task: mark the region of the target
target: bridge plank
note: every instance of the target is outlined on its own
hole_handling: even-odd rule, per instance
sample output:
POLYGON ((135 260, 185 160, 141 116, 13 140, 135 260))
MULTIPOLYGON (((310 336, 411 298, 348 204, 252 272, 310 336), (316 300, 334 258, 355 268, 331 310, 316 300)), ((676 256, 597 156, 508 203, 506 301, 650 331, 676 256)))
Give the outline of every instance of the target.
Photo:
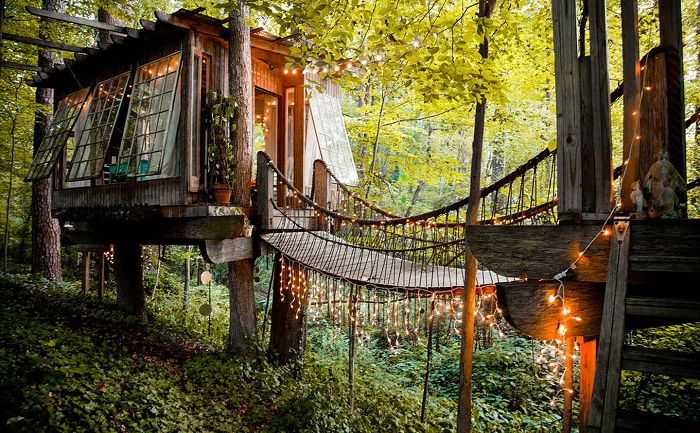
MULTIPOLYGON (((433 291, 460 288, 464 287, 464 269, 426 264, 393 256, 381 251, 365 249, 349 244, 342 239, 324 232, 277 232, 264 234, 262 240, 276 250, 282 253, 290 260, 300 263, 309 268, 350 281, 356 284, 400 289, 433 291)), ((508 281, 507 278, 486 271, 478 270, 477 275, 477 285, 489 285, 499 281, 508 281)))

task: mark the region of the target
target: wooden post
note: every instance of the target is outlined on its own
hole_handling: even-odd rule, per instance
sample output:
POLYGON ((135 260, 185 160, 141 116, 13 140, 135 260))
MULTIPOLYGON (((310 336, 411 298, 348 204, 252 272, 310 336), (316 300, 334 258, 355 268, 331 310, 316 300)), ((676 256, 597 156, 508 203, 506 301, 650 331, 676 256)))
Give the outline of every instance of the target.
POLYGON ((257 158, 257 172, 256 177, 257 199, 259 222, 261 230, 268 230, 273 228, 273 208, 271 202, 273 197, 274 177, 274 173, 272 169, 268 164, 268 160, 262 153, 258 153, 257 158))
POLYGON ((560 219, 576 219, 582 210, 582 199, 581 192, 582 176, 580 115, 581 107, 579 70, 578 66, 577 43, 576 0, 552 0, 552 7, 555 61, 556 106, 557 112, 557 163, 558 207, 560 219))
POLYGON ((83 254, 83 265, 82 288, 82 292, 84 295, 88 295, 90 287, 90 264, 91 252, 85 251, 83 254))
POLYGON ((594 168, 593 172, 582 173, 585 177, 593 174, 595 185, 595 201, 594 212, 599 215, 603 214, 608 215, 613 206, 612 183, 613 178, 611 161, 612 151, 611 131, 608 48, 607 11, 606 0, 588 0, 590 31, 590 55, 591 61, 590 68, 591 94, 593 154, 594 168))
POLYGON ((668 125, 668 140, 665 146, 669 153, 669 159, 681 176, 685 184, 687 180, 685 130, 685 112, 684 89, 682 32, 681 5, 680 0, 660 0, 659 5, 660 39, 662 46, 673 47, 666 54, 667 82, 666 89, 668 125))
POLYGON ((647 57, 642 75, 644 88, 639 109, 640 122, 639 127, 638 154, 638 166, 640 181, 640 188, 644 188, 643 181, 650 168, 658 159, 665 148, 673 147, 669 141, 668 117, 667 102, 667 58, 668 52, 659 52, 647 57))
POLYGON ((354 407, 354 364, 357 326, 356 322, 357 320, 357 308, 356 295, 357 287, 351 285, 348 309, 349 322, 348 320, 349 330, 348 341, 349 345, 348 350, 348 373, 349 395, 349 405, 351 412, 354 407))
POLYGON ((427 345, 426 368, 424 376, 423 389, 421 408, 421 422, 424 422, 425 418, 426 407, 430 372, 431 367, 432 355, 433 320, 434 318, 434 299, 431 299, 430 304, 430 311, 425 313, 428 317, 428 334, 427 345))
POLYGON ((117 304, 125 311, 142 319, 146 319, 145 300, 145 296, 143 282, 143 272, 141 256, 141 248, 139 244, 134 242, 125 241, 114 244, 114 252, 115 278, 117 290, 117 304))
POLYGON ((98 268, 98 292, 97 290, 98 299, 101 300, 104 298, 105 284, 105 256, 104 251, 100 250, 98 254, 99 254, 98 268))
POLYGON ((562 423, 562 433, 570 433, 572 425, 573 413, 573 365, 574 343, 574 337, 566 337, 565 342, 564 381, 564 389, 563 398, 564 402, 562 423))
POLYGON ((579 360, 580 358, 579 369, 580 374, 579 381, 580 386, 579 393, 579 433, 587 433, 588 427, 588 417, 590 409, 596 366, 596 350, 597 340, 594 338, 589 338, 579 337, 579 360))
POLYGON ((640 77, 638 30, 638 13, 637 0, 621 0, 621 11, 623 55, 623 162, 627 164, 625 176, 622 180, 621 199, 623 211, 629 212, 632 208, 629 196, 632 190, 632 183, 640 180, 639 165, 639 143, 637 139, 639 132, 639 117, 640 77))
MULTIPOLYGON (((329 208, 330 177, 326 166, 324 162, 320 160, 314 161, 313 182, 313 198, 314 202, 323 207, 329 208)), ((327 230, 325 215, 319 214, 317 217, 317 230, 327 230)))
POLYGON ((625 301, 627 284, 630 230, 628 222, 616 222, 611 239, 611 245, 603 314, 601 324, 599 340, 600 345, 597 354, 594 387, 588 424, 590 432, 610 433, 614 431, 619 389, 622 348, 624 339, 625 311, 625 301))

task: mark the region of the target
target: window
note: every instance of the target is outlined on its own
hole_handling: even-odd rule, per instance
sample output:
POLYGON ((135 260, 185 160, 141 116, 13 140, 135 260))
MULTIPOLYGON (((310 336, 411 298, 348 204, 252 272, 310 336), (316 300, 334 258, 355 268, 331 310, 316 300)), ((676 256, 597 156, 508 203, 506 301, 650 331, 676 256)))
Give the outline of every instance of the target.
POLYGON ((68 170, 67 181, 74 181, 97 178, 103 175, 105 161, 110 141, 122 101, 123 101, 129 79, 130 73, 126 72, 120 75, 99 83, 92 92, 92 99, 87 113, 84 127, 77 140, 71 163, 68 170))
POLYGON ((295 88, 288 88, 286 90, 285 129, 285 173, 287 178, 293 181, 294 179, 294 153, 295 118, 294 114, 295 110, 295 88))
POLYGON ((41 179, 49 176, 61 151, 72 132, 76 121, 81 111, 89 92, 89 88, 85 88, 63 98, 59 103, 56 111, 50 124, 47 132, 44 136, 27 175, 24 181, 31 181, 41 179))
POLYGON ((200 178, 203 167, 203 158, 206 154, 206 132, 203 121, 203 110, 207 102, 207 93, 210 87, 210 74, 211 56, 201 52, 200 50, 195 49, 193 55, 192 84, 192 104, 191 115, 192 133, 190 159, 190 192, 197 192, 200 187, 200 178))
POLYGON ((169 133, 181 60, 181 52, 171 55, 141 66, 137 69, 134 82, 132 95, 127 116, 124 135, 119 156, 117 173, 141 177, 160 174, 167 145, 174 142, 174 135, 169 133))
POLYGON ((321 156, 333 174, 343 183, 353 185, 357 183, 358 177, 347 134, 339 101, 331 96, 312 88, 310 101, 311 115, 321 156))
MULTIPOLYGON (((254 123, 254 152, 263 151, 274 161, 277 161, 278 151, 279 97, 255 88, 254 110, 255 114, 254 123)), ((257 171, 257 156, 253 160, 253 177, 257 171)))

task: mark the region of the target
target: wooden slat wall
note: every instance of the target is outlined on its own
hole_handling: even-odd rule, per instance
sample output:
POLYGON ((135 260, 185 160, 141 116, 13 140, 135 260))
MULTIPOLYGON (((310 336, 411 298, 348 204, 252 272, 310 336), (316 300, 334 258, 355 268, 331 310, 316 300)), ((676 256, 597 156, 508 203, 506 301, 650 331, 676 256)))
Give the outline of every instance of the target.
POLYGON ((341 90, 340 85, 337 84, 328 79, 324 79, 318 74, 308 72, 304 74, 307 84, 315 86, 316 85, 321 85, 324 93, 333 97, 339 100, 341 99, 341 90))
POLYGON ((166 206, 184 204, 183 190, 181 180, 176 177, 172 178, 137 182, 132 182, 76 188, 54 191, 52 207, 56 209, 84 207, 107 207, 137 205, 157 205, 166 206))
POLYGON ((258 59, 254 58, 252 59, 253 73, 253 85, 277 95, 283 95, 283 90, 282 81, 280 69, 273 69, 266 63, 258 59))

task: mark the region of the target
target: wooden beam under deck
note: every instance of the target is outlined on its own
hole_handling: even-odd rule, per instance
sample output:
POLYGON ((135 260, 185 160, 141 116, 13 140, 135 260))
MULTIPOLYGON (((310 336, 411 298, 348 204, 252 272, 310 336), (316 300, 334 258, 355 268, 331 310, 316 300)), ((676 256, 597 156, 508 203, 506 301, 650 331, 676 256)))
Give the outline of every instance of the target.
MULTIPOLYGON (((467 245, 483 266, 500 275, 516 278, 525 276, 529 279, 550 279, 573 263, 586 246, 600 230, 600 225, 561 225, 557 226, 470 226, 466 228, 467 245)), ((643 260, 634 257, 696 257, 700 255, 700 220, 679 220, 633 220, 631 223, 635 231, 635 238, 631 246, 632 260, 643 260)), ((607 269, 610 235, 601 235, 578 262, 575 269, 568 274, 568 278, 579 281, 596 282, 605 282, 607 278, 607 269)), ((633 274, 630 279, 638 283, 637 276, 633 274)), ((684 276, 679 276, 679 282, 683 281, 684 276)))

